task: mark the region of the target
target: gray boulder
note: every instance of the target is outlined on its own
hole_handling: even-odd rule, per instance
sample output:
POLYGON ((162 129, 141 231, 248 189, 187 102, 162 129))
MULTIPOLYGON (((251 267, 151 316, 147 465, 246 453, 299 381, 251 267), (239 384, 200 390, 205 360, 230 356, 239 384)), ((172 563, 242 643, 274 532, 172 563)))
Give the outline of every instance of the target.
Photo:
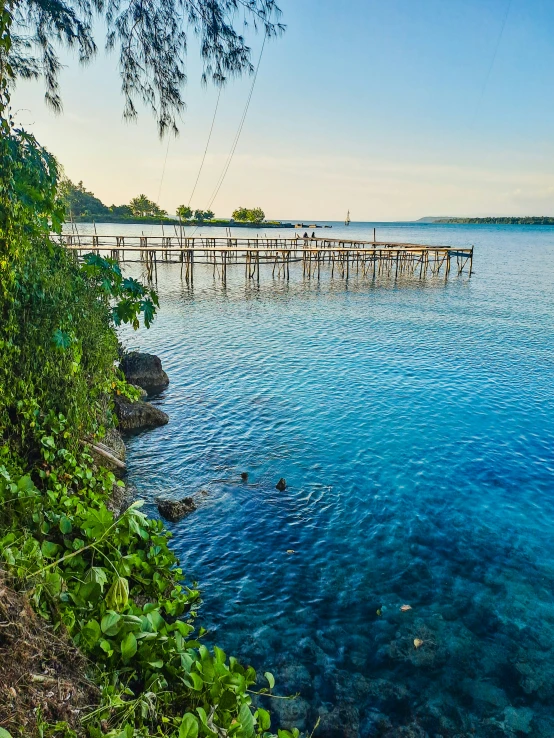
POLYGON ((172 522, 177 522, 185 516, 195 511, 197 507, 192 497, 185 497, 180 500, 166 499, 162 499, 160 498, 156 500, 158 510, 164 518, 172 522))
POLYGON ((149 403, 141 401, 132 402, 127 398, 121 395, 114 396, 115 412, 119 422, 119 428, 122 430, 132 430, 146 428, 152 428, 164 425, 168 423, 169 419, 168 415, 149 403))
POLYGON ((131 352, 123 356, 120 367, 127 381, 144 389, 148 390, 165 387, 169 384, 169 379, 165 371, 163 370, 161 361, 158 356, 151 354, 140 352, 131 352))

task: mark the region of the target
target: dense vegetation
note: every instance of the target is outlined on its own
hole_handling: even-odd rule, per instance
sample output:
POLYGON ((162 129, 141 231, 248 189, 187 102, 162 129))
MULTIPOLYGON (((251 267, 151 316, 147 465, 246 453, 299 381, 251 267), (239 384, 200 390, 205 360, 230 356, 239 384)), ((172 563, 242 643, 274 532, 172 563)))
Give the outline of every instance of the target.
POLYGON ((512 224, 535 225, 554 225, 554 217, 541 217, 537 216, 515 217, 494 217, 472 218, 446 218, 433 220, 435 223, 462 224, 512 224))
POLYGON ((189 206, 179 205, 176 211, 177 216, 183 221, 189 221, 193 220, 197 222, 209 221, 214 219, 214 212, 210 210, 205 210, 197 209, 193 211, 189 206))
MULTIPOLYGON (((61 634, 66 633, 87 657, 92 677, 100 687, 97 706, 72 725, 64 721, 51 724, 35 711, 29 727, 4 722, 0 736, 31 736, 135 738, 153 736, 172 738, 269 736, 269 712, 252 706, 251 690, 258 680, 256 674, 216 648, 210 650, 199 642, 204 631, 194 623, 200 592, 186 582, 161 523, 144 516, 137 501, 118 518, 106 506, 117 483, 112 473, 93 463, 89 442, 103 437, 113 420, 111 409, 113 392, 137 396, 119 373, 116 327, 121 322, 150 325, 158 303, 155 291, 121 274, 116 262, 90 254, 82 264, 51 240, 48 233, 60 230, 64 213, 57 162, 30 134, 14 126, 8 110, 13 68, 7 61, 12 45, 10 13, 5 6, 0 19, 0 565, 3 581, 26 593, 35 610, 61 634)), ((254 691, 265 693, 274 686, 269 673, 254 691)))
POLYGON ((167 220, 167 213, 145 195, 141 194, 132 199, 128 204, 107 206, 91 192, 85 188, 81 180, 76 186, 71 180, 67 179, 60 184, 60 195, 65 207, 66 217, 75 221, 94 220, 101 222, 107 222, 115 220, 122 221, 153 221, 167 220))
POLYGON ((265 213, 260 207, 248 209, 250 208, 239 207, 234 211, 232 215, 233 219, 239 222, 243 222, 262 223, 265 218, 265 213))
MULTIPOLYGON (((191 225, 229 225, 231 221, 227 219, 216 219, 213 211, 209 210, 193 209, 189 206, 181 205, 176 210, 177 219, 168 217, 167 211, 162 209, 144 194, 140 194, 131 200, 129 204, 107 206, 91 192, 85 188, 82 181, 76 185, 68 179, 64 179, 60 185, 60 195, 65 208, 66 217, 77 222, 87 221, 132 223, 140 222, 157 223, 164 222, 171 224, 181 223, 191 225)), ((240 208, 233 212, 233 218, 240 224, 259 225, 264 221, 265 215, 261 208, 248 209, 240 208)), ((276 221, 271 221, 266 225, 277 225, 276 221)))

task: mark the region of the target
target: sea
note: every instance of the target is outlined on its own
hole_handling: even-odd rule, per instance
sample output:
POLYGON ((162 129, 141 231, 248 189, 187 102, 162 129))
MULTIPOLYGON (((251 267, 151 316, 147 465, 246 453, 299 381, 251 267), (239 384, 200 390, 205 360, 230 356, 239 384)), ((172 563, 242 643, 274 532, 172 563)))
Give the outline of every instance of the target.
MULTIPOLYGON (((204 598, 198 620, 207 630, 206 645, 216 644, 258 670, 261 689, 266 670, 275 676, 274 694, 294 699, 255 698, 272 712, 272 728, 293 727, 316 738, 383 736, 434 738, 554 737, 554 227, 526 226, 330 222, 315 235, 371 240, 381 240, 474 247, 473 274, 394 280, 352 275, 348 281, 323 269, 320 281, 303 277, 301 265, 293 265, 288 282, 273 276, 270 268, 262 267, 259 283, 245 278, 243 266, 230 266, 225 286, 209 266, 196 265, 193 287, 182 280, 179 265, 157 262, 160 310, 151 329, 120 330, 125 347, 158 354, 170 379, 169 387, 149 399, 169 415, 169 425, 128 437, 128 478, 151 515, 158 515, 155 498, 193 496, 198 510, 168 528, 189 582, 197 582, 204 598), (287 481, 283 492, 275 487, 281 477, 287 481)), ((160 226, 97 225, 98 233, 161 235, 160 226)), ((226 235, 225 229, 202 228, 196 235, 226 235)), ((141 276, 139 264, 126 264, 126 274, 141 276)), ((232 235, 245 236, 255 232, 235 229, 232 235)))

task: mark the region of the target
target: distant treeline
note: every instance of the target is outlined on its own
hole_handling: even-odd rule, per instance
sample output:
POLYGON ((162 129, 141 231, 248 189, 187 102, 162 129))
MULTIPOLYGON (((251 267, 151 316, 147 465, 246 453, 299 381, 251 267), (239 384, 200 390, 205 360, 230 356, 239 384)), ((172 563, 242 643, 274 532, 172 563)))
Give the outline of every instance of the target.
POLYGON ((239 208, 233 214, 233 219, 214 218, 214 211, 195 209, 182 205, 177 208, 177 217, 171 217, 153 201, 143 194, 138 195, 127 204, 107 206, 96 196, 85 188, 81 180, 77 185, 67 179, 60 184, 60 195, 65 205, 67 219, 76 222, 131 223, 163 223, 168 224, 228 226, 257 228, 261 226, 266 227, 292 227, 292 223, 282 223, 278 221, 265 221, 265 215, 260 208, 247 209, 239 208))
POLYGON ((526 217, 495 217, 473 218, 452 218, 436 219, 434 223, 455 224, 511 224, 534 225, 554 225, 554 217, 536 216, 530 216, 526 217))

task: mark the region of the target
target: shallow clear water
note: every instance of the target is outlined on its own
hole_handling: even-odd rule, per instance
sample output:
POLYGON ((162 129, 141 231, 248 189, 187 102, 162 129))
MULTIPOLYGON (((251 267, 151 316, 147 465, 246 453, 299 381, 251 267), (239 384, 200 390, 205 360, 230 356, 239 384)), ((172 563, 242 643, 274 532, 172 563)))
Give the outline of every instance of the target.
MULTIPOLYGON (((212 279, 210 267, 196 269, 194 290, 180 282, 178 266, 157 267, 162 308, 152 330, 122 333, 129 347, 158 353, 171 379, 169 387, 153 400, 171 416, 168 426, 131 437, 128 446, 129 475, 154 515, 156 495, 197 495, 198 511, 170 528, 185 570, 204 590, 202 621, 211 631, 209 638, 251 665, 275 673, 279 694, 301 693, 295 701, 272 700, 275 721, 309 731, 322 714, 317 736, 554 736, 554 601, 554 442, 553 279, 554 229, 546 227, 379 226, 376 238, 475 246, 474 276, 441 281, 385 282, 329 280, 305 282, 299 269, 286 284, 263 272, 259 287, 245 282, 241 267, 230 273, 226 289, 212 279), (280 476, 289 484, 283 493, 274 488, 280 476)), ((370 226, 336 227, 326 233, 372 238, 370 226)))

